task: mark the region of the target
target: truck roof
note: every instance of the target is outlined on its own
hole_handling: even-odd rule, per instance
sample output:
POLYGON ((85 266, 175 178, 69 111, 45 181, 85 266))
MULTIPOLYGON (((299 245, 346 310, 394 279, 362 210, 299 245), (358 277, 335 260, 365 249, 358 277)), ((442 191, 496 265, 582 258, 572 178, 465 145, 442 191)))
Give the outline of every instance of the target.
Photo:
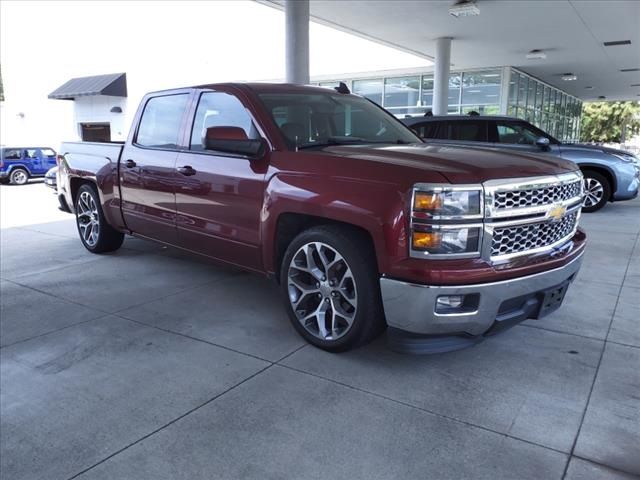
POLYGON ((250 90, 256 93, 280 93, 293 92, 326 93, 333 90, 328 87, 324 87, 309 85, 302 85, 286 83, 245 82, 223 82, 217 83, 195 85, 149 92, 151 94, 170 92, 174 92, 180 90, 197 89, 210 88, 208 89, 234 88, 244 90, 250 90))

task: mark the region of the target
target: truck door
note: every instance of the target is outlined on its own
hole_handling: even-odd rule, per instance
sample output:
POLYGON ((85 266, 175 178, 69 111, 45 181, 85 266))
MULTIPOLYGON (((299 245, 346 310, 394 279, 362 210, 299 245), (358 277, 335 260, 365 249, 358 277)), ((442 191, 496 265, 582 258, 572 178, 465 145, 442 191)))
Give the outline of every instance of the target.
POLYGON ((260 269, 262 265, 260 230, 260 217, 264 193, 264 185, 268 159, 250 160, 241 156, 203 149, 203 134, 208 127, 226 126, 242 128, 248 138, 260 138, 249 112, 237 96, 223 92, 205 91, 200 94, 190 116, 192 118, 188 151, 181 152, 178 156, 177 166, 181 176, 176 192, 178 243, 183 248, 249 268, 260 269))
POLYGON ((127 228, 137 234, 175 245, 177 239, 176 226, 175 193, 177 183, 183 180, 176 170, 176 162, 181 128, 189 98, 188 92, 151 97, 147 99, 135 133, 126 144, 121 154, 119 165, 120 185, 122 200, 122 212, 127 228))

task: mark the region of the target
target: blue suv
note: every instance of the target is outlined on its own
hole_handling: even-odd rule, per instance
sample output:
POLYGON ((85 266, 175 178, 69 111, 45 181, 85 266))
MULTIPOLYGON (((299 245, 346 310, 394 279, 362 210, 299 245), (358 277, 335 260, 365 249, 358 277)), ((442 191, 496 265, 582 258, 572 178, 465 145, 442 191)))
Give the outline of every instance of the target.
POLYGON ((25 185, 31 177, 43 177, 49 169, 56 166, 56 153, 53 149, 46 147, 2 147, 0 150, 0 183, 11 183, 17 185, 25 185))

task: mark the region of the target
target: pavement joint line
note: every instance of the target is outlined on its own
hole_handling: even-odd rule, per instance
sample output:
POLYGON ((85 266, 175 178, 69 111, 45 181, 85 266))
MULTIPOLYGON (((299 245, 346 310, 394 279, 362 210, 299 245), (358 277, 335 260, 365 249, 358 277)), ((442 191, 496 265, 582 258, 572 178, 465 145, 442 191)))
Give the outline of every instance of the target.
POLYGON ((594 460, 577 455, 571 455, 571 458, 575 458, 584 461, 600 466, 613 471, 636 477, 638 476, 638 472, 633 472, 619 469, 619 468, 608 465, 595 460, 594 460))
POLYGON ((575 333, 563 331, 558 330, 546 327, 528 324, 521 323, 515 326, 524 327, 536 329, 554 333, 567 335, 576 337, 595 341, 604 343, 606 339, 583 335, 575 333))
POLYGON ((276 364, 272 363, 263 368, 206 401, 173 419, 160 427, 130 443, 90 466, 70 477, 66 480, 73 480, 77 478, 112 458, 170 426, 198 410, 213 402, 227 393, 230 392, 264 372, 276 364))
MULTIPOLYGON (((42 270, 34 271, 18 275, 17 277, 12 277, 17 280, 28 277, 34 275, 39 275, 46 274, 74 266, 83 266, 101 260, 100 258, 95 258, 89 257, 85 260, 75 261, 71 263, 63 264, 56 266, 49 267, 42 270)), ((3 277, 3 279, 9 279, 4 277, 3 277)))
POLYGON ((230 347, 218 344, 210 341, 195 337, 182 333, 174 331, 153 325, 147 323, 142 321, 133 319, 117 314, 110 314, 122 319, 167 333, 183 337, 195 341, 200 342, 232 352, 253 358, 268 363, 272 365, 276 363, 276 362, 249 353, 236 350, 230 347))
POLYGON ((482 426, 421 407, 371 391, 319 375, 309 372, 284 364, 277 364, 278 366, 289 369, 296 372, 307 375, 332 383, 345 387, 352 390, 394 403, 440 418, 444 419, 472 428, 474 428, 495 434, 542 448, 561 454, 565 456, 569 456, 568 452, 560 450, 556 448, 544 445, 506 433, 494 430, 488 427, 482 426))
POLYGON ((595 373, 592 380, 578 428, 566 463, 562 477, 563 480, 566 478, 571 457, 574 456, 575 449, 581 432, 588 409, 594 388, 596 383, 606 347, 608 343, 615 343, 613 342, 609 342, 608 339, 618 306, 623 287, 633 258, 633 254, 640 238, 640 234, 637 234, 635 242, 628 259, 622 283, 619 288, 613 312, 611 315, 604 342, 603 342, 595 373))
POLYGON ((33 291, 46 295, 50 297, 70 303, 79 306, 86 308, 92 309, 98 312, 106 314, 111 314, 111 312, 105 311, 99 308, 68 299, 67 298, 58 296, 46 291, 27 285, 17 282, 19 281, 3 278, 3 280, 33 291))
POLYGON ((89 323, 95 321, 104 319, 110 316, 110 314, 106 314, 98 317, 87 320, 85 320, 69 325, 47 332, 42 333, 34 336, 5 345, 0 346, 0 350, 20 344, 36 339, 46 336, 51 335, 70 328, 89 323))
MULTIPOLYGON (((138 307, 160 300, 182 294, 190 290, 200 288, 220 282, 226 279, 222 277, 217 279, 209 280, 205 281, 202 283, 195 284, 180 290, 167 295, 166 294, 161 296, 155 297, 136 304, 130 305, 121 309, 120 309, 110 313, 115 314, 119 314, 127 310, 138 307)), ((238 273, 231 273, 232 277, 241 276, 243 272, 238 273)))
MULTIPOLYGON (((635 345, 613 340, 607 340, 595 337, 587 336, 574 333, 561 331, 545 327, 535 325, 527 324, 520 324, 516 326, 518 326, 537 329, 555 333, 564 334, 577 337, 595 341, 604 342, 627 347, 634 348, 640 348, 640 345, 635 345)), ((632 288, 631 286, 626 288, 632 288)))
POLYGON ((305 340, 303 344, 292 351, 285 355, 274 363, 280 365, 280 361, 281 362, 298 352, 300 350, 306 347, 310 346, 310 344, 306 343, 306 341, 305 340))

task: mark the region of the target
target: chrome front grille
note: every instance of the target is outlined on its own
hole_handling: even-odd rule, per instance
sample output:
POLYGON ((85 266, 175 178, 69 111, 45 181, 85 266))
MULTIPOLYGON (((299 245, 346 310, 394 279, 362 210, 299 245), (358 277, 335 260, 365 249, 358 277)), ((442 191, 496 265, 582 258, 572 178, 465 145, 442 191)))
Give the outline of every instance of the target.
POLYGON ((497 210, 528 207, 551 204, 568 200, 582 195, 582 180, 579 179, 571 183, 567 183, 545 187, 532 189, 504 191, 496 191, 494 198, 494 208, 497 210))
POLYGON ((573 233, 576 229, 580 213, 576 211, 564 217, 561 221, 553 222, 548 221, 539 223, 533 223, 497 228, 493 230, 491 249, 491 256, 495 257, 533 251, 554 245, 561 241, 573 233))
POLYGON ((552 176, 516 179, 495 180, 484 183, 485 195, 485 223, 482 256, 493 262, 500 262, 516 257, 551 249, 569 240, 576 232, 580 215, 583 191, 583 178, 579 171, 552 176))

